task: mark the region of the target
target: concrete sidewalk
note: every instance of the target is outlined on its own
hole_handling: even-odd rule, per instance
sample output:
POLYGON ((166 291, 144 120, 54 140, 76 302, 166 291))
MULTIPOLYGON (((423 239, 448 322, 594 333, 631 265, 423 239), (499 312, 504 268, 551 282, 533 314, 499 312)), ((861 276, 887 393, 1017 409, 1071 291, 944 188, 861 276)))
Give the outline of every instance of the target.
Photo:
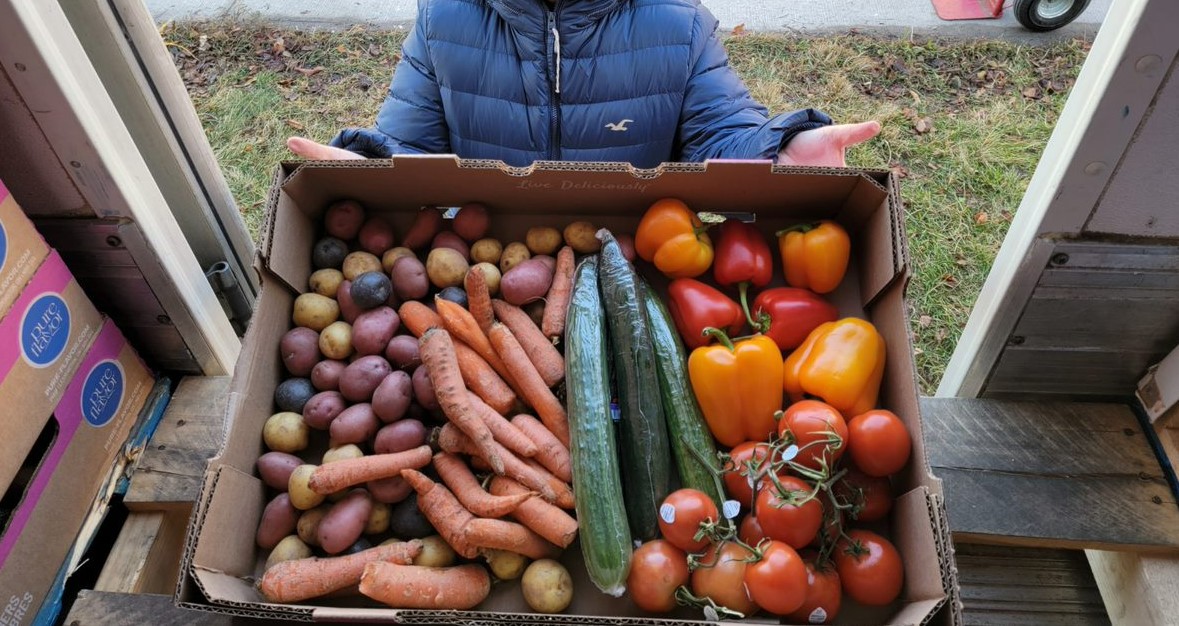
MULTIPOLYGON (((1114 0, 1092 0, 1088 8, 1072 24, 1051 33, 1031 33, 1018 24, 1010 7, 997 19, 961 21, 944 21, 939 18, 929 0, 702 0, 720 21, 722 31, 743 24, 746 31, 809 34, 845 33, 854 29, 863 33, 899 36, 932 36, 952 38, 990 38, 1034 44, 1078 36, 1093 37, 1114 0)), ((224 18, 254 18, 291 26, 337 28, 360 24, 382 27, 403 27, 415 20, 417 0, 144 0, 157 21, 224 18)))

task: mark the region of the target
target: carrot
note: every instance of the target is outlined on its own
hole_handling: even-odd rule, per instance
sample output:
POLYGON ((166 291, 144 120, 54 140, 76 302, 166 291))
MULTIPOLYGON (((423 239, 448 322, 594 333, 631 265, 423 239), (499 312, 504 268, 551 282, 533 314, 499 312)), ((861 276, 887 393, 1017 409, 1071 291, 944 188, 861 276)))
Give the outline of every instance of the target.
POLYGON ((322 596, 357 584, 360 580, 366 564, 377 560, 409 565, 423 548, 421 541, 416 540, 378 546, 348 555, 325 558, 312 557, 279 562, 267 569, 259 583, 259 590, 269 602, 289 603, 322 596))
POLYGON ((366 596, 394 608, 409 609, 464 610, 473 608, 482 602, 490 592, 490 577, 486 568, 477 564, 462 565, 440 568, 375 562, 366 565, 359 583, 360 592, 366 596))
POLYGON ((505 516, 512 512, 520 503, 536 494, 532 492, 502 496, 495 496, 486 492, 465 462, 453 453, 439 452, 434 457, 434 467, 442 480, 464 507, 473 514, 481 517, 496 518, 505 516))
POLYGON ((564 407, 542 378, 538 370, 529 361, 522 346, 509 328, 501 323, 494 323, 489 336, 490 341, 505 363, 511 370, 513 376, 522 389, 524 399, 537 413, 544 424, 567 449, 570 439, 568 419, 564 407))
POLYGON ((470 312, 457 303, 435 296, 436 306, 444 326, 451 334, 453 338, 466 344, 488 363, 505 382, 519 395, 520 391, 514 383, 509 371, 491 345, 488 339, 470 312))
POLYGON ((397 312, 401 324, 407 328, 414 336, 419 338, 430 328, 435 327, 442 328, 444 324, 441 317, 422 302, 414 300, 408 300, 399 307, 397 312))
MULTIPOLYGON (((578 534, 578 521, 561 509, 545 501, 536 495, 518 505, 511 517, 552 543, 563 548, 569 546, 578 534)), ((529 493, 529 490, 511 478, 496 476, 491 479, 489 487, 490 492, 495 495, 507 495, 529 493)))
MULTIPOLYGON (((575 503, 572 490, 569 485, 560 480, 542 468, 538 471, 539 465, 530 465, 500 445, 502 458, 504 462, 504 471, 501 475, 507 476, 536 491, 546 500, 566 509, 572 509, 575 503)), ((452 424, 444 424, 437 432, 435 439, 438 447, 444 451, 475 456, 479 456, 479 452, 469 438, 452 424)))
POLYGON ((417 506, 421 512, 449 545, 459 554, 467 558, 473 558, 478 555, 478 551, 465 540, 463 529, 474 517, 445 486, 436 483, 422 473, 415 470, 404 470, 401 475, 413 488, 418 493, 417 506))
POLYGON ((461 376, 459 362, 449 333, 442 329, 432 328, 424 333, 419 341, 421 359, 429 374, 440 406, 449 421, 469 436, 496 473, 503 473, 503 463, 491 432, 471 407, 468 392, 461 376))
POLYGON ((510 329, 524 348, 528 358, 536 368, 545 382, 546 386, 552 387, 564 379, 564 360, 561 354, 547 337, 540 330, 529 315, 520 308, 499 299, 493 299, 492 304, 496 318, 510 329))
POLYGON ((566 245, 561 248, 557 255, 553 280, 546 296, 542 317, 541 330, 543 334, 554 343, 563 336, 565 321, 571 295, 574 271, 574 252, 572 248, 566 245))
POLYGON ((524 433, 539 449, 538 454, 532 456, 544 467, 551 472, 558 478, 566 482, 572 482, 571 458, 569 450, 536 418, 527 414, 518 414, 511 419, 510 423, 524 433))
POLYGON ((557 558, 561 550, 521 524, 496 519, 476 518, 467 523, 465 530, 465 537, 468 542, 484 550, 491 549, 503 550, 523 555, 533 559, 557 558))
POLYGON ((308 480, 308 486, 317 494, 328 495, 354 485, 376 480, 398 476, 403 469, 417 469, 429 464, 432 452, 428 444, 401 452, 369 455, 357 458, 345 459, 320 465, 313 471, 308 480))
POLYGON ((469 310, 484 335, 489 331, 494 318, 489 291, 484 274, 480 271, 474 270, 469 270, 464 279, 464 287, 467 294, 469 310))
POLYGON ((510 422, 502 415, 485 403, 475 393, 469 393, 472 407, 488 427, 496 441, 513 452, 524 457, 533 457, 539 452, 539 445, 521 429, 510 422))
POLYGON ((472 349, 460 341, 452 340, 454 346, 459 368, 464 384, 501 415, 512 411, 517 405, 517 395, 490 365, 472 349))

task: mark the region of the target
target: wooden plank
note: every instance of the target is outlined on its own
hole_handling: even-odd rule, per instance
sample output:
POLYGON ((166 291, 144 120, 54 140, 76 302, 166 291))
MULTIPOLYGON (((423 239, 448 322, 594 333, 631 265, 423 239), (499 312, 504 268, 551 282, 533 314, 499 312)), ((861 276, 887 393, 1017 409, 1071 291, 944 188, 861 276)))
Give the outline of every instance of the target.
POLYGON ((1133 553, 1089 550, 1086 554, 1112 623, 1127 626, 1136 626, 1146 624, 1174 624, 1179 612, 1179 557, 1139 554, 1133 553))
POLYGON ((194 376, 182 379, 150 443, 142 456, 130 481, 124 504, 131 510, 156 510, 170 507, 187 510, 198 497, 208 459, 216 455, 225 440, 225 415, 231 378, 194 376))
POLYGON ((956 542, 956 561, 963 605, 963 624, 992 626, 1025 624, 1097 626, 1110 624, 1099 593, 1084 556, 1081 551, 1038 548, 994 546, 956 542))
POLYGON ((180 511, 153 511, 149 512, 132 512, 125 521, 119 535, 105 561, 94 588, 98 590, 133 593, 170 593, 175 587, 179 571, 179 555, 182 551, 187 527, 188 514, 180 511))
POLYGON ((1179 508, 1157 460, 1130 407, 1118 404, 1021 402, 959 398, 923 398, 922 404, 925 444, 932 471, 943 480, 949 524, 956 540, 1046 547, 1103 548, 1162 551, 1179 551, 1179 508))
POLYGON ((1030 302, 1012 334, 1022 338, 1020 349, 1064 350, 1085 348, 1114 353, 1131 352, 1152 354, 1156 361, 1168 352, 1179 339, 1179 279, 1172 299, 1147 300, 1134 297, 1130 294, 1105 294, 1095 286, 1059 297, 1044 297, 1039 289, 1030 302), (1106 298, 1093 298, 1093 294, 1111 296, 1106 298))
POLYGON ((1075 397, 1128 398, 1132 393, 1138 378, 1160 355, 1153 352, 1121 352, 1091 349, 1044 349, 1009 346, 988 381, 984 395, 1007 393, 1036 395, 1055 394, 1075 397))
POLYGON ((256 619, 246 620, 230 616, 201 611, 181 609, 175 606, 170 595, 156 594, 136 594, 91 590, 81 590, 63 623, 69 626, 123 626, 127 624, 150 624, 154 626, 229 626, 247 624, 251 626, 289 626, 290 622, 256 619))

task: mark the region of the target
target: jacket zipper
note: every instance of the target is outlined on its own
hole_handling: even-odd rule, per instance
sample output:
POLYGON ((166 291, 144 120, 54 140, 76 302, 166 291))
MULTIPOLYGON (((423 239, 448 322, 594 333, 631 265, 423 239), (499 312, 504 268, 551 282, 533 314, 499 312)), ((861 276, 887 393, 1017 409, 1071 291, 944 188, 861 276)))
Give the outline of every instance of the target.
POLYGON ((550 84, 551 113, 550 120, 550 143, 549 156, 550 160, 560 160, 561 155, 560 142, 560 40, 557 28, 557 11, 559 4, 559 0, 556 7, 547 11, 547 20, 548 32, 546 36, 546 41, 550 42, 548 55, 551 79, 550 84))

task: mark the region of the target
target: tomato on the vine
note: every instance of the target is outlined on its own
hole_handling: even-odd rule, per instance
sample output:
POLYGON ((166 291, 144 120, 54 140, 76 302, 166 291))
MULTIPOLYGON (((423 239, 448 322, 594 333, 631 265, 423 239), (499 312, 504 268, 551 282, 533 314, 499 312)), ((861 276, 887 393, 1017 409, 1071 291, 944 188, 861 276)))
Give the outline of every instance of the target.
POLYGON ((778 423, 778 435, 789 439, 801 449, 792 462, 816 471, 820 466, 820 460, 826 458, 827 468, 832 468, 847 448, 848 427, 841 413, 832 406, 821 401, 808 399, 796 402, 787 407, 778 423))
POLYGON ((743 542, 751 546, 755 546, 767 537, 756 516, 751 512, 743 518, 738 527, 738 538, 743 542))
POLYGON ((779 540, 796 549, 804 548, 814 539, 823 521, 823 509, 818 499, 811 497, 811 487, 801 479, 789 475, 777 478, 781 489, 771 481, 767 480, 757 495, 754 510, 760 524, 767 537, 779 540))
POLYGON ((911 450, 911 437, 905 425, 895 413, 884 409, 876 409, 852 417, 848 424, 848 447, 851 458, 857 467, 870 476, 885 477, 900 471, 908 461, 911 450))
POLYGON ((802 605, 786 617, 788 622, 803 624, 830 624, 837 616, 841 607, 842 593, 839 575, 831 563, 820 565, 816 563, 814 556, 803 555, 807 573, 807 593, 802 605))
POLYGON ((658 513, 658 525, 663 538, 678 548, 687 552, 700 552, 711 542, 706 535, 697 540, 695 536, 704 522, 718 522, 720 518, 717 506, 709 496, 701 491, 689 488, 682 488, 669 494, 661 503, 658 513))
POLYGON ((903 586, 904 572, 900 556, 894 545, 882 536, 867 530, 857 529, 846 533, 847 537, 837 545, 834 555, 834 559, 844 593, 857 602, 871 606, 887 605, 898 597, 903 586))
POLYGON ((845 475, 835 485, 834 492, 841 500, 855 506, 853 520, 860 522, 871 522, 885 518, 891 510, 893 503, 891 485, 888 478, 870 476, 854 467, 849 467, 845 475))
POLYGON ((769 443, 757 441, 748 441, 737 445, 730 450, 729 455, 730 460, 726 464, 722 475, 728 495, 733 499, 741 503, 742 507, 752 508, 754 500, 754 493, 757 479, 749 474, 750 464, 759 473, 766 463, 770 452, 769 443))
POLYGON ((772 540, 759 547, 761 558, 747 565, 744 576, 744 582, 751 600, 764 610, 777 615, 784 615, 797 609, 805 601, 807 590, 807 580, 806 567, 795 549, 780 541, 772 540))
POLYGON ((666 541, 660 539, 646 542, 636 549, 632 555, 631 566, 627 581, 627 591, 637 606, 641 609, 652 612, 670 612, 677 606, 675 595, 676 591, 680 586, 688 583, 690 575, 685 552, 666 541))
POLYGON ((843 510, 837 509, 833 510, 824 500, 822 522, 819 530, 816 534, 810 545, 820 549, 825 545, 832 545, 838 540, 845 523, 845 518, 843 510))
POLYGON ((710 598, 716 604, 741 613, 747 617, 757 612, 758 607, 748 595, 744 582, 744 578, 749 559, 752 555, 746 546, 730 541, 724 541, 710 545, 700 560, 700 566, 691 572, 691 591, 697 596, 710 598))

